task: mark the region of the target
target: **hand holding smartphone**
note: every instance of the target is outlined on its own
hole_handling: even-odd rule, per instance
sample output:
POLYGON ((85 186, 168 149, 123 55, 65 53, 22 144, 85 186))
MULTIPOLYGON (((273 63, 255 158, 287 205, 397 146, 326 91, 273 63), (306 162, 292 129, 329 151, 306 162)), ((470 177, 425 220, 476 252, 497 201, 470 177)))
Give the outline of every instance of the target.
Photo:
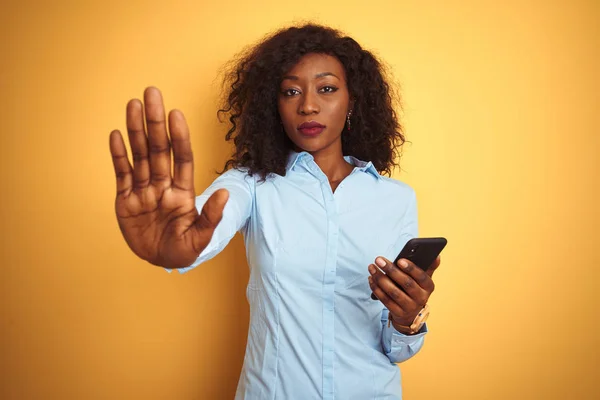
MULTIPOLYGON (((394 260, 393 264, 397 265, 398 261, 403 258, 408 260, 415 264, 418 267, 425 271, 429 268, 447 244, 447 239, 442 237, 433 237, 429 238, 414 238, 409 240, 394 260)), ((371 297, 373 300, 377 300, 377 298, 372 292, 371 297)))

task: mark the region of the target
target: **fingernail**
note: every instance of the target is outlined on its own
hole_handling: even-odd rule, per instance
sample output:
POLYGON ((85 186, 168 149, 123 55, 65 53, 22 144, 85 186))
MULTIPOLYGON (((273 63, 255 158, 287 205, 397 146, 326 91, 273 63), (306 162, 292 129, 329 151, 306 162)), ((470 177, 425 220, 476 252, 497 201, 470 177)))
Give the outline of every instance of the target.
POLYGON ((382 268, 386 266, 386 262, 381 258, 377 257, 375 261, 378 266, 382 268))
POLYGON ((401 267, 405 268, 408 267, 408 264, 406 260, 401 260, 399 263, 401 267))
POLYGON ((369 265, 368 269, 371 274, 374 274, 375 272, 375 267, 373 265, 369 265))

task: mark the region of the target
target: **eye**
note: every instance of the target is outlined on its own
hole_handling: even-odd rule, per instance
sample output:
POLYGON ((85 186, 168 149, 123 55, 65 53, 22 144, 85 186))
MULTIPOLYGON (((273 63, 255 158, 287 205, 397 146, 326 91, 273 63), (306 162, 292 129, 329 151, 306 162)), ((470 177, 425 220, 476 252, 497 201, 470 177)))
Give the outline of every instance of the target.
POLYGON ((299 93, 299 91, 295 89, 287 89, 282 91, 282 94, 287 97, 295 95, 299 93))
POLYGON ((333 86, 325 86, 320 89, 320 92, 325 93, 333 93, 337 91, 339 89, 333 86))

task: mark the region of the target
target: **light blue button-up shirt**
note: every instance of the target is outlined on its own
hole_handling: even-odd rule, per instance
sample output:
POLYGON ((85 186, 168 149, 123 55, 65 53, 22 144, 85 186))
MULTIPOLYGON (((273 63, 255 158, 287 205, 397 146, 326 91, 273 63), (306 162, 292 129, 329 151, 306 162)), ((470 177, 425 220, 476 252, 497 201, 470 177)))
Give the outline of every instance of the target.
POLYGON ((230 193, 223 217, 207 247, 190 267, 178 269, 182 274, 217 255, 238 231, 243 234, 250 274, 246 295, 250 306, 250 322, 245 357, 235 399, 252 400, 273 399, 292 400, 326 399, 331 400, 402 399, 400 372, 396 364, 413 356, 422 346, 427 327, 414 336, 403 335, 388 325, 388 311, 381 302, 370 299, 368 266, 379 255, 392 260, 410 238, 417 237, 417 214, 415 193, 407 184, 380 175, 373 165, 350 156, 344 158, 355 167, 333 192, 326 176, 308 152, 290 152, 285 176, 273 175, 265 182, 259 182, 259 176, 250 177, 244 170, 232 169, 220 176, 195 200, 199 212, 212 192, 225 187, 230 193))

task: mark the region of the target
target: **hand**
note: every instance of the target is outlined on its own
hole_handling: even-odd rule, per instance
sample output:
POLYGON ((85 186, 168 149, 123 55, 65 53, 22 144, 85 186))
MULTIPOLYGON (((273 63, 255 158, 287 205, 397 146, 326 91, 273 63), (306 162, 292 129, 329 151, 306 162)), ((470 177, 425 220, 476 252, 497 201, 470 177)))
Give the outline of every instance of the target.
POLYGON ((195 195, 193 175, 193 158, 188 127, 181 111, 171 111, 168 116, 170 139, 167 133, 165 113, 161 93, 157 88, 148 87, 144 93, 144 105, 138 98, 128 101, 126 112, 126 124, 134 162, 133 169, 129 161, 121 134, 117 129, 110 133, 110 148, 116 177, 117 189, 115 207, 118 224, 126 242, 135 254, 152 264, 169 268, 177 268, 190 265, 208 244, 216 227, 221 220, 224 207, 228 199, 228 192, 224 189, 215 192, 208 200, 199 215, 195 206, 195 195), (171 173, 171 150, 173 154, 173 177, 171 173), (144 128, 144 109, 147 133, 144 128))
POLYGON ((427 303, 429 298, 436 286, 431 278, 433 273, 441 265, 439 255, 426 272, 407 259, 399 259, 397 266, 383 257, 377 257, 376 262, 386 274, 382 273, 374 264, 369 265, 369 284, 374 294, 388 309, 391 315, 393 323, 404 326, 410 326, 417 315, 427 303))

